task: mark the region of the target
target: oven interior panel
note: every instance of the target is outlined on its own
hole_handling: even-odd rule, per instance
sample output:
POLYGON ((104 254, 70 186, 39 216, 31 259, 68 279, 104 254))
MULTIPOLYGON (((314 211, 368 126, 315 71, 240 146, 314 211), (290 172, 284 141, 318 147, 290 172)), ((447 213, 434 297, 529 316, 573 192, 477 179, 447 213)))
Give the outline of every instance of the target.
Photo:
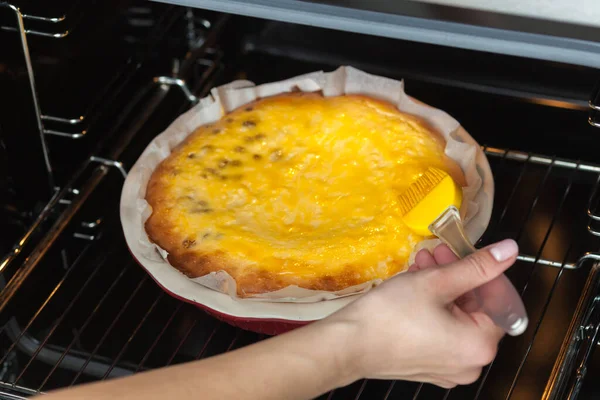
MULTIPOLYGON (((212 87, 240 78, 262 83, 320 69, 329 70, 349 64, 373 73, 405 79, 407 93, 451 113, 483 147, 488 155, 496 180, 495 207, 490 225, 479 246, 510 236, 519 242, 522 256, 508 274, 522 294, 530 317, 530 326, 524 336, 503 339, 496 359, 475 384, 448 391, 417 383, 364 380, 324 395, 322 399, 470 399, 541 399, 593 263, 579 261, 585 253, 599 250, 600 239, 589 231, 588 207, 595 208, 600 167, 597 163, 598 131, 588 124, 587 98, 599 75, 598 70, 409 42, 187 9, 158 3, 132 2, 113 18, 123 30, 97 37, 93 47, 86 48, 85 24, 79 25, 66 38, 76 43, 56 42, 62 53, 44 44, 52 38, 31 36, 31 49, 42 111, 46 116, 44 128, 60 129, 71 134, 84 127, 90 132, 76 139, 51 133, 47 135, 61 184, 75 188, 52 210, 55 218, 77 206, 64 228, 54 234, 45 254, 10 301, 0 321, 0 398, 19 398, 65 386, 125 375, 221 353, 266 338, 221 323, 189 304, 183 303, 164 293, 129 255, 120 227, 118 205, 123 178, 118 165, 97 160, 116 160, 127 171, 149 142, 212 87), (69 125, 62 120, 84 115, 83 123, 69 125), (188 93, 173 79, 183 78, 188 93), (111 51, 111 38, 118 45, 111 51)), ((0 257, 28 226, 31 216, 19 217, 7 200, 0 213, 0 226, 12 236, 0 241, 0 257)), ((586 378, 580 398, 592 398, 598 387, 586 378)), ((11 177, 4 178, 0 199, 11 199, 11 177)), ((587 376, 600 373, 600 359, 594 352, 587 376)), ((0 288, 19 270, 19 262, 3 274, 0 288)))

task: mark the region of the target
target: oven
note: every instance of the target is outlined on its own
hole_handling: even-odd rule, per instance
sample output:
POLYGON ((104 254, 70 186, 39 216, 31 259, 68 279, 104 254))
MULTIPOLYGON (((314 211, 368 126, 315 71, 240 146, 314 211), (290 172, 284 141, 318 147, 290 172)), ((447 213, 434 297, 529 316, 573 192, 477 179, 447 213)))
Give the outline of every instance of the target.
POLYGON ((521 294, 531 319, 524 335, 503 338, 496 358, 476 383, 448 390, 412 382, 364 380, 323 395, 324 399, 592 399, 600 395, 600 353, 596 352, 600 322, 600 191, 600 93, 596 82, 600 81, 599 10, 589 2, 590 11, 571 7, 528 10, 525 4, 516 16, 506 9, 511 2, 487 3, 436 1, 374 2, 355 0, 251 0, 179 0, 174 4, 137 0, 115 1, 58 0, 50 2, 0 1, 0 356, 0 398, 19 399, 62 387, 128 375, 211 356, 262 340, 268 336, 236 328, 166 294, 134 260, 127 249, 119 220, 119 201, 124 178, 149 141, 216 86, 241 77, 260 84, 318 70, 330 71, 343 64, 404 81, 407 93, 454 116, 484 148, 493 170, 496 187, 492 220, 478 246, 508 237, 518 240, 522 254, 507 274, 521 294))

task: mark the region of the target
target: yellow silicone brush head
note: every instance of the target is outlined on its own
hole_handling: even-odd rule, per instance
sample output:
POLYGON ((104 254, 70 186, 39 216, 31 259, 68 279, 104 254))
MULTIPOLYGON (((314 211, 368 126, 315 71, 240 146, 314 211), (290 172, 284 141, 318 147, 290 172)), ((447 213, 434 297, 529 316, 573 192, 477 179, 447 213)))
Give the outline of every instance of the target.
POLYGON ((423 236, 428 236, 432 235, 429 227, 444 211, 453 206, 459 210, 462 202, 462 190, 446 172, 437 168, 431 167, 416 181, 410 185, 408 189, 399 196, 399 210, 405 224, 413 231, 417 234, 423 236))

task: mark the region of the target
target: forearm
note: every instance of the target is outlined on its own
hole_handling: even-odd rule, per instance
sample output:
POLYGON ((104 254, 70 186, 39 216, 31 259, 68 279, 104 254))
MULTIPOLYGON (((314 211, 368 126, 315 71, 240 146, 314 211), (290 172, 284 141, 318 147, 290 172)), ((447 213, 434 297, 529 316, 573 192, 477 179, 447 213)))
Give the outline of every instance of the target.
POLYGON ((109 399, 118 398, 137 399, 172 398, 183 399, 260 399, 264 400, 277 399, 304 399, 311 398, 339 386, 346 385, 359 377, 354 375, 354 369, 346 357, 340 358, 341 354, 349 354, 346 344, 350 335, 350 327, 342 323, 324 323, 311 326, 240 349, 229 353, 204 360, 139 374, 129 378, 113 380, 102 384, 85 385, 70 391, 60 391, 50 395, 50 399, 109 399))

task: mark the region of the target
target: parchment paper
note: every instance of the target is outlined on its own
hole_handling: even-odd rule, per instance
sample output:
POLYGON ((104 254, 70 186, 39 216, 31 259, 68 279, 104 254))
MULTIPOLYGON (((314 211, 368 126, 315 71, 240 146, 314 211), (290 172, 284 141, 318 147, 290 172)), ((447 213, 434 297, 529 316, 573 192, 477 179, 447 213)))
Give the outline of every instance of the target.
MULTIPOLYGON (((149 144, 128 175, 123 190, 121 201, 121 217, 128 244, 139 262, 146 267, 152 264, 153 268, 146 268, 167 290, 171 290, 169 281, 175 286, 182 283, 172 282, 175 275, 169 270, 169 279, 159 276, 163 273, 157 264, 169 269, 176 270, 166 260, 167 252, 150 242, 143 225, 152 212, 145 199, 146 186, 155 167, 170 154, 171 150, 201 125, 219 120, 222 116, 236 108, 260 98, 298 90, 307 92, 322 91, 324 96, 334 96, 346 94, 363 94, 396 104, 399 110, 422 118, 441 133, 446 141, 446 155, 456 161, 463 170, 467 184, 463 189, 464 200, 461 213, 469 239, 475 244, 487 227, 491 214, 494 188, 492 175, 486 157, 478 145, 456 120, 444 112, 426 105, 406 95, 403 82, 368 74, 351 67, 342 67, 327 74, 321 71, 299 76, 283 81, 255 86, 252 82, 240 80, 214 89, 194 107, 179 117, 149 144)), ((277 291, 242 299, 237 299, 235 281, 226 271, 221 271, 198 278, 191 279, 178 272, 180 277, 174 280, 185 279, 219 292, 243 302, 262 301, 275 302, 308 303, 334 299, 365 292, 382 281, 377 279, 336 292, 317 291, 291 286, 277 291)), ((431 248, 438 244, 439 240, 427 240, 419 243, 411 255, 409 263, 413 262, 414 256, 420 248, 431 248)))

